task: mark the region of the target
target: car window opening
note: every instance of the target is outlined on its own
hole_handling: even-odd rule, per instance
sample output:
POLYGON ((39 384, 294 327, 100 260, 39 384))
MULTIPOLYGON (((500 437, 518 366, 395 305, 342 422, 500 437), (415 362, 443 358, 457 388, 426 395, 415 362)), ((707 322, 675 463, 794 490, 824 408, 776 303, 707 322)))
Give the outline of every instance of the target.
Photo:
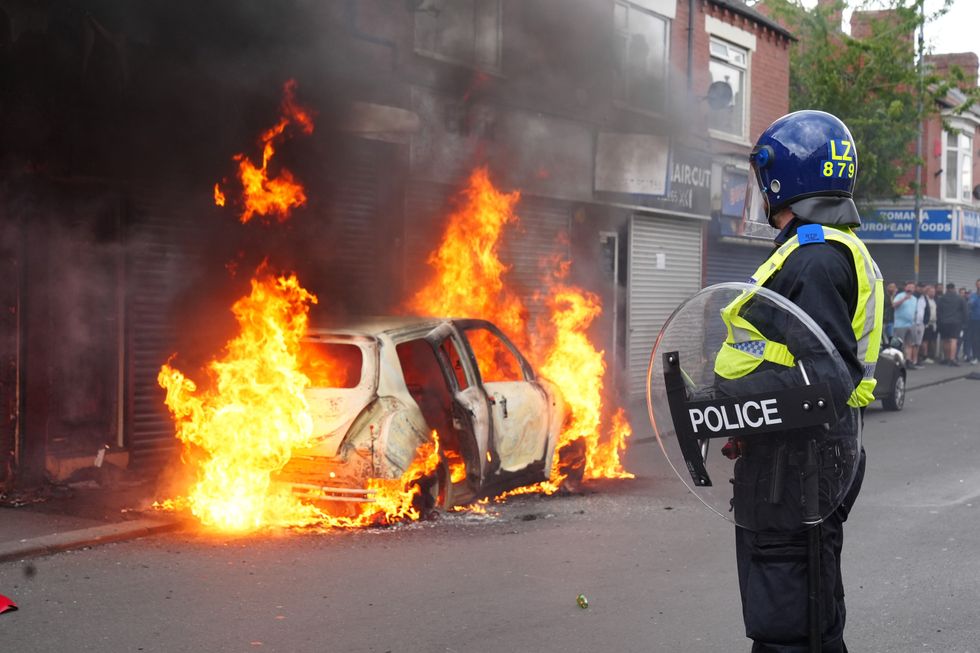
POLYGON ((524 375, 519 360, 509 346, 495 334, 488 329, 478 327, 465 329, 466 336, 476 357, 483 383, 500 382, 525 381, 524 375))
POLYGON ((363 355, 359 346, 351 344, 309 341, 302 342, 300 353, 300 370, 311 379, 311 387, 351 389, 360 385, 363 362, 363 355))
POLYGON ((453 398, 438 359, 430 344, 424 340, 413 340, 396 345, 396 352, 400 362, 406 386, 430 428, 438 432, 441 445, 449 458, 459 458, 459 438, 453 426, 452 417, 452 406, 453 398))
POLYGON ((440 344, 440 348, 449 362, 459 390, 461 391, 466 390, 469 386, 465 373, 465 369, 457 348, 451 339, 447 338, 440 344))

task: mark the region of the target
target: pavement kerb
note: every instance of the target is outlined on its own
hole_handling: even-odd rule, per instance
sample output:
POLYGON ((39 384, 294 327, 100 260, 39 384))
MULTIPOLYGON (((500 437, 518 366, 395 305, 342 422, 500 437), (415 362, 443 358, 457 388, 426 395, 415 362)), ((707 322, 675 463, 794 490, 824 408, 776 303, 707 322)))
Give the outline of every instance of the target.
POLYGON ((150 519, 140 519, 131 521, 109 524, 51 534, 18 541, 0 542, 0 562, 25 559, 114 542, 129 540, 183 528, 185 524, 179 521, 165 521, 150 519))
POLYGON ((906 391, 910 391, 930 387, 965 378, 971 374, 973 370, 969 370, 957 375, 923 383, 918 385, 911 385, 907 386, 906 391))

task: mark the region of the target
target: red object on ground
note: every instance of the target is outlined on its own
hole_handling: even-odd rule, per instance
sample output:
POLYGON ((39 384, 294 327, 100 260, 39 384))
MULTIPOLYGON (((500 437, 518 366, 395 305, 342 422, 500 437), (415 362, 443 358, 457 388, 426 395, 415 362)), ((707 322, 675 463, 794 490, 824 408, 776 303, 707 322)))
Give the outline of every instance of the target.
POLYGON ((17 605, 9 598, 3 595, 0 595, 0 614, 9 611, 14 611, 18 610, 17 605))

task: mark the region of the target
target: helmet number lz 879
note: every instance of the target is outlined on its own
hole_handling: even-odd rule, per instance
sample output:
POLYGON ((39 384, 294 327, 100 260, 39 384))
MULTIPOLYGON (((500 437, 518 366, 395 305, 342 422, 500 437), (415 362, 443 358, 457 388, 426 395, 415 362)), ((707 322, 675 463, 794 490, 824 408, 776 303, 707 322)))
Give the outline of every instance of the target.
POLYGON ((853 178, 855 174, 856 168, 852 151, 852 143, 847 140, 831 140, 828 144, 828 148, 829 160, 822 161, 822 174, 824 177, 853 178))

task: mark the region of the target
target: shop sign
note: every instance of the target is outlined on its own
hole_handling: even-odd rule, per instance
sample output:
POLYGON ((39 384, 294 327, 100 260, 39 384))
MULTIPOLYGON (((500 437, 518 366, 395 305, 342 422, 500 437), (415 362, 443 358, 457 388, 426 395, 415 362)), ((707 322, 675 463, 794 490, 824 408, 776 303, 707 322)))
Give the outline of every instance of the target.
MULTIPOLYGON (((862 218, 862 225, 854 231, 864 240, 886 242, 913 242, 915 238, 914 232, 915 222, 913 209, 877 209, 862 218)), ((920 225, 919 237, 921 241, 940 242, 950 242, 954 240, 953 217, 952 209, 928 209, 922 211, 922 221, 920 225)))
POLYGON ((709 217, 711 210, 711 189, 712 159, 705 153, 684 148, 667 148, 667 138, 650 134, 620 134, 600 133, 597 142, 595 191, 598 198, 632 205, 709 217))
POLYGON ((959 230, 959 241, 966 243, 980 245, 980 213, 969 210, 964 210, 960 213, 959 230))

